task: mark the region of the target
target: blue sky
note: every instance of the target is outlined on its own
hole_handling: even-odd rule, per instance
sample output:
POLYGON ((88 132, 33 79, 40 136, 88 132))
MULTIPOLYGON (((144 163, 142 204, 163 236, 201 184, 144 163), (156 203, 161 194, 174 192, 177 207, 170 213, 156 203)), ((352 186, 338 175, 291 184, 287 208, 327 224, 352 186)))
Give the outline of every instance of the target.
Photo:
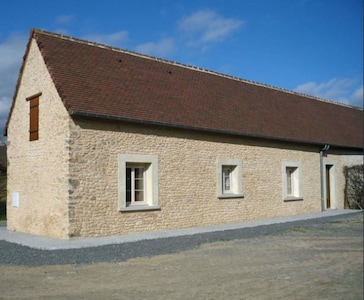
POLYGON ((0 126, 3 127, 10 107, 22 59, 31 28, 41 29, 109 45, 211 70, 277 87, 300 92, 346 104, 363 107, 363 0, 357 0, 132 0, 106 0, 102 1, 90 0, 64 0, 60 1, 32 0, 2 0, 0 4, 0 126))

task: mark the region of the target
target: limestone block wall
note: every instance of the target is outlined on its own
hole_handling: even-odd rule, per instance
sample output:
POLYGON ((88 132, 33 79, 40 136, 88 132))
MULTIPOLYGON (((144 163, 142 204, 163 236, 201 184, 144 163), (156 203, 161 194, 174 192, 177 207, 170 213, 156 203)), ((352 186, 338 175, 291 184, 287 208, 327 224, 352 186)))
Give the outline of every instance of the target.
POLYGON ((28 56, 23 71, 20 84, 8 128, 8 174, 7 223, 8 229, 60 238, 68 238, 68 166, 69 126, 70 118, 58 95, 34 40, 30 46, 28 56), (26 98, 38 93, 42 93, 39 99, 39 140, 29 142, 29 103, 26 98), (19 200, 19 206, 14 206, 14 198, 19 200))
POLYGON ((319 149, 289 146, 278 143, 259 142, 242 138, 140 125, 132 125, 124 123, 106 123, 84 119, 77 119, 71 129, 72 142, 70 146, 70 174, 73 187, 70 196, 70 236, 92 236, 109 235, 226 223, 268 218, 305 213, 317 212, 321 210, 319 149), (157 155, 159 172, 159 203, 161 210, 154 211, 122 212, 118 210, 118 154, 157 155), (221 199, 217 197, 217 163, 218 159, 240 159, 242 163, 242 179, 244 198, 232 199, 221 199), (284 161, 297 162, 302 165, 302 191, 303 201, 284 202, 282 192, 282 165, 284 161))

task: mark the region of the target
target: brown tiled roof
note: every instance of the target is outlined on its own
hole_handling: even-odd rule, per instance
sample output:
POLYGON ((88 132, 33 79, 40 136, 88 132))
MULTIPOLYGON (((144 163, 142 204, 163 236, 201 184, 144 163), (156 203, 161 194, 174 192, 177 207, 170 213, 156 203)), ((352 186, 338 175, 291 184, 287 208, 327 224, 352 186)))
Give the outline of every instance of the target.
POLYGON ((83 115, 202 130, 213 131, 242 135, 317 144, 328 144, 352 148, 363 148, 363 110, 313 97, 244 80, 160 59, 46 32, 34 30, 31 37, 36 40, 59 94, 71 115, 83 115))

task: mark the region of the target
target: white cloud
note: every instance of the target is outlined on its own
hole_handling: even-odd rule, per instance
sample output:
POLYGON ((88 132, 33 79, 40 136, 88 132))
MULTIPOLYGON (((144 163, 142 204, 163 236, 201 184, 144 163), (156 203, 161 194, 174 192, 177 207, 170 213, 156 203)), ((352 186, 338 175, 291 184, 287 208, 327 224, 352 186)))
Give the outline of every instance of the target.
POLYGON ((359 107, 363 107, 363 85, 359 86, 358 87, 357 80, 348 78, 340 79, 335 78, 326 82, 318 83, 310 82, 297 86, 294 90, 298 92, 330 100, 333 100, 359 107))
POLYGON ((22 56, 24 55, 27 41, 29 36, 25 34, 16 33, 12 33, 7 39, 0 43, 0 135, 1 137, 2 130, 7 118, 8 113, 11 105, 12 99, 15 89, 16 83, 19 73, 22 61, 22 56))
POLYGON ((80 38, 83 39, 88 40, 90 41, 99 43, 112 46, 119 46, 122 44, 126 43, 128 40, 128 32, 126 31, 119 31, 114 33, 106 34, 95 34, 85 35, 80 38))
POLYGON ((226 18, 210 10, 201 10, 191 15, 186 17, 179 22, 178 28, 189 35, 190 39, 192 39, 191 44, 198 45, 215 42, 219 42, 223 40, 235 31, 241 28, 244 22, 241 20, 230 18, 226 18))
MULTIPOLYGON (((20 60, 25 51, 25 47, 27 40, 28 36, 24 34, 20 34, 14 33, 9 36, 4 42, 0 43, 0 73, 6 70, 11 69, 15 66, 20 67, 20 60)), ((5 73, 0 75, 6 75, 5 73)))
POLYGON ((135 51, 142 53, 151 55, 156 56, 165 56, 171 53, 174 49, 174 42, 172 38, 167 38, 155 43, 151 42, 142 44, 137 46, 135 51))
POLYGON ((60 15, 55 18, 55 24, 59 26, 60 25, 67 25, 71 23, 75 20, 75 17, 72 15, 60 15))
MULTIPOLYGON (((0 98, 0 114, 2 124, 4 122, 3 117, 5 117, 6 118, 9 111, 10 105, 10 99, 12 98, 8 97, 5 96, 0 98)), ((1 128, 0 130, 1 132, 1 128)))
POLYGON ((155 56, 165 56, 170 54, 176 50, 176 44, 185 44, 186 39, 187 37, 187 45, 201 47, 202 51, 207 50, 212 43, 220 42, 239 29, 244 22, 238 19, 226 18, 210 10, 201 10, 182 19, 177 23, 178 34, 178 38, 166 38, 156 42, 150 42, 141 44, 135 47, 137 52, 143 53, 155 56), (181 35, 181 32, 186 35, 181 35))
POLYGON ((350 94, 349 100, 350 98, 349 103, 352 103, 352 105, 363 107, 363 97, 364 99, 363 92, 363 85, 362 85, 355 90, 351 95, 350 94))

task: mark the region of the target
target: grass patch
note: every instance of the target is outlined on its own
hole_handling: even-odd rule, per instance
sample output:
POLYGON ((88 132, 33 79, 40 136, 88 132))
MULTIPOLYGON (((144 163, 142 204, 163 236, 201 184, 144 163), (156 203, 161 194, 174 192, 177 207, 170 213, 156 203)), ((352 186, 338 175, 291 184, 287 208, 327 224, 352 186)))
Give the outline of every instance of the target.
POLYGON ((334 220, 329 222, 331 224, 340 224, 344 222, 341 220, 334 220))
POLYGON ((297 226, 295 227, 294 227, 291 229, 293 232, 306 233, 307 231, 308 230, 302 227, 297 226))

